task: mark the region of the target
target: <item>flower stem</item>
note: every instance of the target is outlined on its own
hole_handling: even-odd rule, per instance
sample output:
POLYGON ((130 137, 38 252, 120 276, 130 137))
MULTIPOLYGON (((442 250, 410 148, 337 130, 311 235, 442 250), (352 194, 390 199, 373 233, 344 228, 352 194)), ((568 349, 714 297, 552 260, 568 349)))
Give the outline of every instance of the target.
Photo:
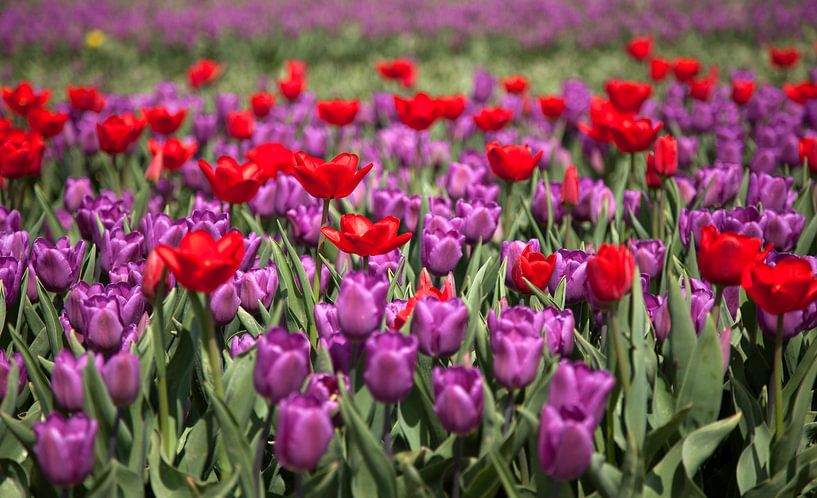
POLYGON ((201 337, 202 345, 207 351, 215 394, 220 400, 225 401, 225 393, 222 378, 222 368, 219 348, 216 340, 214 323, 209 307, 209 296, 204 298, 197 294, 193 294, 191 297, 201 328, 201 337))
POLYGON ((258 480, 257 484, 258 496, 262 496, 261 490, 263 483, 263 478, 261 475, 263 460, 266 446, 274 416, 276 407, 275 405, 268 405, 268 412, 258 443, 255 460, 255 475, 258 480))
MULTIPOLYGON (((315 253, 315 273, 313 277, 313 296, 316 303, 319 301, 320 293, 321 273, 322 273, 323 262, 320 256, 324 242, 324 237, 323 232, 319 233, 319 238, 315 253)), ((330 205, 330 199, 324 199, 321 221, 321 227, 326 226, 328 218, 330 205)))
POLYGON ((504 419, 503 426, 503 435, 507 435, 508 431, 510 427, 513 416, 514 410, 514 391, 510 389, 505 399, 504 419))
POLYGON ((110 460, 116 459, 116 446, 117 436, 119 425, 121 420, 122 412, 121 408, 117 407, 115 416, 110 435, 109 436, 109 445, 108 447, 110 460))
POLYGON ((719 327, 720 312, 722 300, 723 300, 724 286, 720 285, 716 285, 716 289, 714 303, 711 312, 716 331, 719 327))
POLYGON ((393 460, 391 431, 392 427, 391 421, 392 415, 392 404, 386 403, 384 407, 383 439, 383 443, 385 452, 389 460, 393 460))
POLYGON ((775 337, 774 350, 773 386, 774 394, 774 411, 775 427, 774 440, 778 441, 782 435, 783 429, 783 416, 782 375, 783 325, 784 314, 777 315, 777 328, 775 337))
POLYGON ((621 334, 618 328, 615 316, 615 306, 608 311, 608 332, 612 341, 617 365, 617 369, 621 378, 622 388, 625 398, 628 394, 630 381, 629 376, 629 367, 622 340, 621 334))
POLYGON ((152 334, 154 357, 157 375, 157 384, 159 403, 159 422, 162 441, 162 448, 166 457, 171 461, 173 457, 173 445, 175 437, 171 436, 167 378, 166 373, 165 351, 163 329, 164 325, 163 312, 163 306, 164 286, 166 271, 165 271, 160 282, 153 304, 154 308, 155 320, 151 322, 150 327, 152 334))
POLYGON ((503 207, 502 205, 503 219, 503 232, 507 240, 511 235, 510 231, 511 227, 513 195, 513 190, 514 182, 508 180, 506 183, 505 199, 503 207))
POLYGON ((461 464, 463 448, 463 440, 461 436, 457 436, 454 445, 454 455, 453 470, 454 472, 452 482, 451 498, 459 498, 460 494, 460 482, 461 464))

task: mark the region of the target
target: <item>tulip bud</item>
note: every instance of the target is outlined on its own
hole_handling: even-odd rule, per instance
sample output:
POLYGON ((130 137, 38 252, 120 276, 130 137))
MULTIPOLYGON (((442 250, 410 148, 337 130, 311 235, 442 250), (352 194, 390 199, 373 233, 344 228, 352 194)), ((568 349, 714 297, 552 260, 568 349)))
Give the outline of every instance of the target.
POLYGON ((257 313, 262 305, 265 308, 269 308, 275 295, 278 285, 278 278, 276 267, 274 265, 252 270, 246 272, 238 272, 235 280, 235 284, 242 307, 250 313, 257 313))
POLYGON ((411 334, 417 337, 420 351, 429 356, 435 357, 444 357, 452 355, 458 351, 464 338, 468 323, 468 311, 463 302, 456 298, 442 301, 434 297, 424 297, 416 301, 414 308, 411 329, 411 334))
POLYGON ((571 165, 566 168, 561 188, 560 201, 562 205, 570 207, 575 207, 578 202, 579 195, 578 174, 575 165, 571 165))
POLYGON ((45 421, 35 423, 33 428, 36 436, 36 442, 33 450, 40 468, 48 481, 54 486, 67 487, 80 484, 93 470, 95 460, 94 455, 94 442, 98 427, 96 421, 87 417, 83 414, 78 414, 68 418, 56 412, 51 412, 45 421))
POLYGON ((491 335, 491 347, 493 355, 493 369, 495 377, 500 384, 510 390, 524 388, 534 380, 538 372, 544 346, 544 341, 541 336, 519 334, 516 330, 512 330, 509 334, 499 332, 491 335))
POLYGON ((232 280, 220 286, 212 293, 210 301, 210 309, 214 320, 217 325, 222 326, 231 322, 236 316, 240 302, 235 286, 232 280))
POLYGON ((301 331, 290 333, 281 328, 272 328, 258 340, 257 345, 258 352, 254 372, 254 384, 257 391, 272 403, 276 403, 291 393, 298 391, 309 374, 310 368, 310 361, 309 357, 310 349, 309 341, 301 331))
POLYGON ((120 347, 123 333, 125 328, 120 316, 119 307, 115 299, 102 295, 95 295, 81 301, 80 308, 84 327, 83 331, 88 345, 92 350, 100 352, 107 352, 120 347))
POLYGON ((389 285, 385 278, 360 272, 352 272, 345 275, 341 284, 336 303, 338 322, 342 332, 346 337, 352 340, 363 340, 380 326, 385 309, 387 292, 389 285))
POLYGON ((293 472, 307 472, 313 470, 326 452, 334 433, 334 429, 331 418, 331 407, 313 396, 293 394, 280 402, 278 409, 278 423, 276 432, 275 455, 279 463, 285 468, 293 472))
POLYGON ((572 311, 569 308, 562 311, 552 307, 547 307, 540 313, 544 319, 544 331, 548 349, 552 355, 556 355, 564 357, 568 357, 572 354, 574 346, 573 335, 575 323, 572 311))
POLYGON ((448 368, 434 367, 432 378, 434 397, 434 409, 443 428, 448 431, 460 435, 465 435, 477 429, 482 421, 484 402, 483 382, 479 369, 462 366, 457 366, 448 368))
POLYGON ((398 403, 408 396, 414 386, 413 377, 417 356, 417 338, 413 336, 405 336, 396 332, 385 332, 370 336, 365 343, 365 352, 366 356, 364 374, 364 381, 374 399, 380 402, 390 404, 398 403))
POLYGON ((24 363, 20 354, 18 353, 11 355, 0 353, 0 401, 2 401, 7 393, 8 381, 8 377, 14 365, 18 366, 18 392, 24 388, 27 380, 27 372, 24 363))
POLYGON ((140 366, 138 356, 128 351, 122 351, 110 357, 105 364, 102 370, 102 376, 112 400, 117 407, 126 407, 133 403, 137 398, 139 394, 140 384, 140 366))
POLYGON ((151 251, 145 263, 142 274, 142 278, 141 289, 142 293, 147 299, 152 300, 156 299, 160 284, 164 284, 163 292, 167 292, 172 286, 169 273, 166 273, 166 268, 161 258, 155 251, 151 251))
POLYGON ((466 237, 461 233, 463 219, 459 218, 448 220, 441 216, 427 215, 422 234, 421 256, 423 266, 436 276, 444 276, 454 269, 463 255, 462 248, 466 237))
MULTIPOLYGON (((70 412, 82 411, 84 402, 83 375, 89 357, 87 353, 76 359, 69 350, 63 350, 56 356, 51 374, 51 387, 58 405, 64 410, 70 412)), ((101 357, 95 357, 90 353, 98 368, 102 366, 101 357)))
POLYGON ((230 342, 229 349, 231 357, 234 358, 248 351, 254 347, 257 341, 257 338, 248 333, 240 333, 242 334, 235 335, 230 342))

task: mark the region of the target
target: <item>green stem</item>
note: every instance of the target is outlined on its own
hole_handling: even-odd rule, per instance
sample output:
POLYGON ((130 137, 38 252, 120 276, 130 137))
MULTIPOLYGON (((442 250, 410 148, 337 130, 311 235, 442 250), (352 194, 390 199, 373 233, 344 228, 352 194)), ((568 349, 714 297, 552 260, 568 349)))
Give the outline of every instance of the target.
MULTIPOLYGON (((313 295, 315 303, 319 302, 320 292, 321 273, 322 273, 323 262, 320 256, 324 242, 324 236, 321 231, 315 253, 315 265, 316 269, 313 278, 313 295)), ((324 199, 321 222, 321 227, 326 226, 329 214, 330 204, 330 199, 324 199)))
POLYGON ((513 190, 514 182, 510 181, 506 181, 506 188, 504 205, 502 206, 503 216, 503 233, 505 234, 505 238, 508 239, 511 237, 511 222, 512 216, 513 190))
POLYGON ((666 201, 666 194, 663 189, 659 189, 656 191, 657 199, 657 212, 653 214, 657 217, 657 229, 654 235, 656 239, 663 241, 665 232, 665 225, 666 221, 665 217, 666 201))
POLYGON ((627 185, 631 190, 634 189, 634 178, 636 170, 636 154, 631 152, 630 157, 630 168, 627 174, 627 182, 626 180, 627 185))
POLYGON ((506 436, 510 427, 513 416, 514 410, 514 391, 510 389, 505 399, 505 403, 503 429, 503 434, 506 436))
POLYGON ((459 498, 460 494, 460 482, 461 464, 463 448, 463 440, 461 436, 457 436, 454 445, 454 459, 453 466, 454 464, 452 484, 451 498, 459 498))
POLYGON ((782 435, 783 431, 783 416, 782 375, 783 327, 784 313, 777 316, 777 328, 775 337, 774 350, 773 386, 774 394, 774 411, 775 427, 774 440, 778 441, 782 435))
POLYGON ((627 357, 625 353, 623 341, 620 331, 618 329, 615 313, 616 308, 614 305, 608 313, 608 332, 611 337, 614 349, 618 371, 621 378, 622 390, 625 397, 627 396, 629 389, 630 382, 629 373, 629 366, 627 362, 627 357))
POLYGON ((174 449, 173 449, 175 438, 171 433, 168 394, 168 387, 166 375, 166 365, 163 329, 164 325, 163 314, 163 303, 165 272, 164 272, 153 304, 154 308, 155 320, 151 322, 150 327, 153 341, 154 359, 156 365, 159 403, 159 422, 162 439, 162 447, 167 458, 172 460, 174 449))
POLYGON ((108 448, 109 452, 109 458, 112 460, 116 459, 116 443, 119 425, 121 420, 122 412, 121 408, 117 407, 115 416, 111 431, 109 438, 109 444, 108 448))
POLYGON ((201 336, 202 346, 207 352, 215 394, 220 400, 225 401, 225 393, 222 378, 222 367, 219 347, 216 340, 214 322, 209 307, 209 295, 205 299, 198 294, 191 295, 193 304, 201 327, 201 336))
POLYGON ((258 496, 262 495, 261 491, 263 486, 263 478, 261 475, 263 460, 266 446, 274 416, 276 407, 275 405, 268 405, 268 412, 258 443, 256 451, 255 466, 255 475, 258 480, 257 485, 258 496))
POLYGON ((387 402, 384 407, 383 440, 384 450, 389 460, 393 460, 392 443, 391 433, 392 425, 391 421, 392 415, 392 405, 387 402))
POLYGON ((362 258, 362 262, 363 270, 367 272, 369 271, 369 256, 363 256, 362 258))
POLYGON ((117 157, 116 153, 111 155, 112 171, 111 176, 114 182, 114 186, 117 196, 121 198, 121 190, 122 192, 121 183, 121 178, 120 173, 117 166, 117 157))
POLYGON ((716 331, 718 330, 719 326, 719 322, 721 305, 723 298, 724 286, 720 285, 716 285, 716 289, 714 303, 713 307, 711 311, 712 316, 716 331))

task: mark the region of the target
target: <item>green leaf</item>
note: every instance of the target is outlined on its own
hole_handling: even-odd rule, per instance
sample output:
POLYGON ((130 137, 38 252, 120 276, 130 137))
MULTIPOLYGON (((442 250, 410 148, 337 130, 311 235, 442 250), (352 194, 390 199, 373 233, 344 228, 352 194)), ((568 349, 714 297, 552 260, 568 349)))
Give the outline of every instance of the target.
POLYGON ((458 352, 456 362, 460 363, 465 356, 472 350, 475 337, 477 333, 477 329, 485 326, 480 314, 480 309, 483 297, 482 291, 483 287, 482 284, 487 270, 491 265, 492 260, 490 257, 478 270, 471 281, 468 291, 464 301, 469 311, 468 326, 465 338, 458 352))
POLYGON ((12 434, 30 451, 33 447, 36 441, 36 438, 33 430, 21 421, 3 412, 0 412, 0 418, 12 434))
POLYGON ((35 196, 46 217, 46 221, 53 237, 57 239, 67 234, 55 214, 51 206, 51 202, 48 201, 39 184, 35 184, 34 187, 35 196))
POLYGON ((719 414, 722 397, 723 373, 723 364, 722 353, 718 336, 711 320, 707 318, 707 323, 698 340, 689 362, 678 396, 676 408, 678 409, 692 403, 692 408, 682 427, 687 432, 706 425, 715 420, 719 414))
POLYGON ((798 240, 794 253, 801 256, 808 255, 817 234, 817 216, 813 216, 802 232, 798 240))
MULTIPOLYGON (((291 268, 278 243, 270 239, 268 242, 272 250, 272 254, 279 277, 279 288, 278 293, 286 306, 287 327, 291 330, 307 330, 310 318, 306 314, 302 290, 297 285, 291 268)), ((303 289, 308 293, 310 289, 303 289)))
POLYGON ((53 396, 48 382, 43 374, 39 364, 32 355, 30 351, 22 339, 16 331, 10 329, 10 333, 15 347, 22 357, 26 367, 27 375, 34 387, 34 392, 43 409, 45 415, 53 410, 53 396))
POLYGON ((241 323, 252 336, 257 337, 264 333, 264 329, 255 319, 255 318, 242 307, 239 307, 237 311, 237 315, 241 323))
POLYGON ((671 330, 666 342, 668 360, 673 385, 677 390, 684 379, 696 346, 697 338, 693 322, 691 318, 689 305, 682 295, 679 282, 676 278, 670 278, 668 289, 668 303, 671 320, 671 330))
POLYGON ((40 303, 40 307, 43 312, 46 329, 52 353, 52 357, 55 357, 63 347, 61 338, 65 334, 61 333, 62 327, 59 321, 59 317, 48 293, 47 293, 39 279, 37 279, 37 291, 40 303))
POLYGON ((171 496, 181 498, 226 497, 234 496, 233 492, 239 478, 239 473, 229 474, 224 481, 204 483, 195 478, 180 471, 168 464, 160 452, 161 443, 159 433, 155 430, 151 437, 149 460, 150 486, 156 496, 171 496))
POLYGON ((488 452, 488 457, 497 473, 499 477, 505 492, 505 496, 509 498, 516 498, 519 496, 514 485, 513 479, 508 469, 508 465, 502 462, 502 459, 497 455, 495 450, 488 452))
POLYGON ((738 424, 742 414, 739 412, 730 417, 702 427, 689 434, 682 444, 682 462, 688 477, 693 478, 702 464, 707 460, 720 444, 734 429, 738 424))
POLYGON ((259 496, 256 487, 256 480, 259 476, 255 476, 253 452, 227 406, 215 394, 212 390, 208 388, 211 403, 219 423, 222 440, 234 472, 238 474, 242 495, 249 497, 259 496))

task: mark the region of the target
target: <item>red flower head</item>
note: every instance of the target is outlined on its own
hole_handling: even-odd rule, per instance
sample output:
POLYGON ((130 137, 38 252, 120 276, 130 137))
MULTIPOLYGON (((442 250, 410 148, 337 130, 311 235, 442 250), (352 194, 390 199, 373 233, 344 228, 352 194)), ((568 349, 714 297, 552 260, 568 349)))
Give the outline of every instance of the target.
POLYGON ((652 87, 648 84, 626 80, 613 79, 606 82, 605 89, 610 101, 620 113, 638 113, 644 102, 648 99, 652 92, 652 87))
POLYGON ((553 95, 555 96, 542 96, 538 98, 540 108, 544 116, 548 119, 552 121, 559 119, 565 110, 566 106, 565 100, 562 97, 553 95))
POLYGON ((340 230, 336 230, 330 227, 321 227, 322 234, 339 249, 344 252, 361 256, 372 256, 385 254, 405 244, 411 237, 411 233, 398 234, 400 221, 391 215, 375 223, 373 223, 363 215, 355 214, 346 214, 341 217, 340 224, 340 230))
POLYGON ((264 175, 268 178, 274 178, 278 172, 285 174, 292 175, 295 161, 294 153, 279 143, 270 142, 261 144, 249 150, 246 154, 247 159, 258 165, 264 171, 264 175))
POLYGON ((817 99, 817 84, 805 81, 795 84, 784 84, 783 89, 789 99, 799 104, 803 105, 810 100, 817 99))
POLYGON ((733 232, 720 233, 714 226, 708 225, 702 229, 700 243, 697 254, 698 267, 701 277, 707 281, 717 285, 726 286, 740 285, 742 274, 759 257, 765 256, 760 252, 762 244, 760 239, 746 236, 733 232))
POLYGON ((611 130, 613 141, 622 153, 634 153, 644 151, 650 148, 664 124, 660 121, 655 124, 649 118, 640 118, 638 119, 623 119, 614 127, 611 130))
POLYGON ((808 165, 809 170, 813 173, 817 173, 817 138, 813 137, 805 137, 800 139, 799 144, 799 154, 801 162, 808 165))
POLYGON ((171 282, 169 276, 166 272, 166 267, 162 259, 154 249, 148 256, 145 262, 142 275, 141 290, 143 295, 151 301, 155 299, 159 290, 160 284, 164 284, 164 292, 168 292, 171 282))
POLYGON ((121 117, 126 124, 130 127, 130 142, 134 143, 138 141, 146 124, 146 121, 144 117, 138 117, 132 113, 127 112, 122 114, 121 113, 121 117))
POLYGON ((97 123, 97 132, 100 149, 110 155, 115 155, 123 153, 135 140, 141 132, 141 127, 137 126, 138 120, 131 114, 128 114, 120 116, 116 115, 110 116, 101 123, 97 123))
POLYGON ((533 294, 526 282, 525 279, 530 282, 533 286, 541 290, 546 289, 556 262, 556 255, 552 254, 546 257, 540 252, 536 251, 532 251, 529 244, 521 254, 512 270, 512 279, 515 286, 522 294, 533 294))
POLYGON ((590 257, 587 264, 587 279, 594 297, 604 303, 610 303, 618 301, 631 289, 635 266, 633 257, 626 244, 618 246, 610 244, 602 244, 595 255, 590 257))
POLYGON ((731 96, 733 101, 738 105, 745 105, 751 98, 755 89, 755 83, 751 80, 734 80, 732 84, 731 96))
POLYGON ((443 281, 443 287, 440 289, 435 288, 430 275, 427 269, 423 268, 419 277, 416 291, 407 301, 405 308, 396 314, 392 328, 395 330, 401 329, 409 319, 418 300, 424 297, 432 297, 440 301, 446 301, 456 296, 455 283, 453 276, 450 272, 443 281))
POLYGON ((682 82, 687 82, 691 80, 700 72, 701 66, 699 60, 692 58, 676 58, 672 63, 673 71, 676 79, 682 82))
POLYGON ((648 154, 646 160, 646 169, 645 176, 646 184, 649 189, 657 189, 661 188, 662 184, 661 177, 658 172, 655 165, 655 158, 652 154, 648 154))
POLYGON ((525 93, 529 86, 528 80, 523 76, 519 75, 516 75, 505 78, 502 82, 503 86, 508 93, 517 95, 525 93))
POLYGON ((307 71, 307 66, 305 62, 298 60, 290 60, 285 63, 287 75, 279 81, 279 88, 283 96, 290 102, 297 100, 300 96, 306 87, 307 71))
POLYGON ((439 97, 437 100, 442 117, 451 121, 455 120, 461 116, 464 111, 467 100, 465 96, 461 95, 453 95, 451 96, 439 97))
POLYGON ((677 142, 671 135, 664 135, 656 139, 654 147, 654 155, 648 156, 653 158, 654 167, 656 172, 663 177, 671 177, 676 174, 678 163, 678 153, 677 142))
POLYGON ((650 58, 653 47, 653 40, 649 37, 635 37, 627 44, 626 49, 630 56, 637 61, 643 62, 650 58))
POLYGON ((718 81, 718 68, 713 66, 708 76, 698 79, 693 79, 688 82, 691 97, 694 99, 705 102, 709 100, 714 89, 718 81))
POLYGON ((170 135, 176 132, 182 124, 188 112, 184 107, 173 112, 164 106, 157 106, 153 108, 143 108, 142 112, 150 128, 156 133, 162 135, 170 135))
POLYGON ((664 59, 656 57, 650 60, 650 76, 653 81, 658 82, 663 81, 666 77, 672 68, 670 62, 664 59))
POLYGON ((510 109, 499 107, 485 107, 472 117, 476 125, 484 132, 493 132, 501 130, 510 122, 513 117, 513 111, 510 109))
POLYGON ((748 267, 742 275, 741 284, 747 294, 759 308, 773 315, 781 315, 790 312, 804 309, 817 299, 817 279, 810 265, 805 259, 794 256, 789 256, 780 260, 773 266, 769 265, 762 261, 758 261, 748 267))
POLYGON ((342 198, 351 194, 373 166, 371 163, 358 170, 359 159, 357 155, 346 153, 341 153, 330 161, 326 162, 321 159, 312 157, 302 152, 298 152, 295 156, 294 176, 308 193, 314 197, 325 199, 342 198))
POLYGON ((197 150, 198 146, 196 142, 191 142, 186 144, 175 138, 171 138, 162 143, 152 140, 148 140, 148 149, 153 157, 147 169, 145 177, 150 180, 157 181, 163 171, 175 171, 181 168, 185 163, 191 159, 197 150))
POLYGON ((100 93, 96 87, 91 86, 83 87, 84 86, 73 87, 69 85, 66 90, 71 106, 78 111, 91 111, 99 113, 105 107, 105 97, 100 93))
POLYGON ((255 119, 253 115, 250 111, 232 111, 227 114, 226 123, 226 129, 229 136, 238 140, 246 140, 252 137, 255 127, 255 119))
POLYGON ((259 119, 268 116, 275 103, 275 97, 273 94, 259 91, 259 92, 252 94, 249 99, 253 114, 259 119))
POLYGON ((591 97, 589 116, 591 121, 591 127, 581 122, 578 129, 597 142, 602 143, 608 143, 612 141, 612 137, 611 130, 622 121, 632 119, 632 115, 628 113, 622 113, 615 108, 609 101, 599 97, 591 97))
POLYGON ((577 168, 573 165, 571 165, 566 168, 561 188, 560 199, 561 204, 566 206, 575 207, 578 203, 578 177, 577 168))
POLYGON ((425 93, 418 93, 412 98, 408 99, 395 95, 394 100, 395 108, 399 118, 402 123, 417 131, 422 131, 431 127, 437 119, 441 118, 443 110, 437 99, 432 98, 425 93))
POLYGON ((162 244, 157 246, 155 250, 169 270, 180 284, 190 291, 210 293, 233 277, 238 269, 244 254, 244 242, 242 234, 237 231, 232 231, 215 241, 208 232, 201 230, 196 230, 186 234, 177 249, 162 244))
POLYGON ((321 101, 317 102, 317 109, 320 119, 329 124, 334 126, 341 127, 345 126, 353 122, 359 110, 359 100, 349 100, 333 99, 335 100, 321 101))
POLYGON ((199 160, 199 166, 202 172, 207 179, 216 197, 225 202, 233 204, 243 204, 254 198, 261 185, 267 180, 262 169, 252 162, 240 164, 233 158, 223 156, 218 159, 215 170, 205 161, 199 160))
POLYGON ((501 145, 497 142, 491 142, 486 145, 486 151, 490 167, 495 175, 507 181, 521 181, 529 179, 542 156, 543 152, 539 151, 537 154, 533 155, 530 147, 526 145, 501 145))
POLYGON ((12 111, 21 116, 26 116, 31 109, 42 107, 46 104, 50 96, 50 90, 44 90, 38 94, 34 92, 29 82, 23 81, 14 88, 2 87, 2 97, 4 102, 12 111))
POLYGON ((394 60, 378 62, 376 67, 381 76, 387 80, 396 81, 408 88, 414 86, 416 78, 416 67, 414 63, 407 59, 394 59, 394 60))
POLYGON ((214 82, 220 74, 223 66, 217 61, 210 59, 200 59, 188 69, 187 73, 190 86, 195 89, 201 88, 214 82))
POLYGON ((796 48, 792 47, 781 48, 777 47, 769 47, 769 55, 772 65, 780 69, 788 69, 797 65, 800 59, 800 53, 796 48))
POLYGON ((51 138, 61 133, 68 118, 68 113, 54 112, 43 107, 31 109, 27 115, 27 120, 31 129, 39 133, 46 139, 51 138))
POLYGON ((287 74, 291 78, 295 78, 306 79, 307 75, 307 66, 306 62, 301 60, 296 59, 286 60, 285 66, 287 74))
POLYGON ((0 138, 0 177, 14 179, 29 176, 37 176, 40 171, 45 145, 43 138, 37 132, 27 132, 19 130, 12 130, 0 138))

